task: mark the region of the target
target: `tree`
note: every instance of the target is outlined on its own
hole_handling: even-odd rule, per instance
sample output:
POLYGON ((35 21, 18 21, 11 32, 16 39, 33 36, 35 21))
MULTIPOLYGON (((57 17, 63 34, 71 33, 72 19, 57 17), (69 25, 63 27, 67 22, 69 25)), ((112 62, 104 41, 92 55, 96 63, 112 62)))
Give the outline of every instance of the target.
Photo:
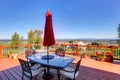
POLYGON ((93 45, 99 46, 99 43, 95 42, 94 42, 90 44, 93 45))
POLYGON ((11 44, 13 46, 15 46, 20 44, 20 38, 18 33, 16 32, 12 35, 11 44))
POLYGON ((33 30, 30 30, 28 33, 28 43, 33 44, 35 43, 35 36, 33 30))
POLYGON ((28 33, 28 42, 31 44, 35 44, 33 43, 40 44, 42 43, 42 33, 44 33, 40 30, 36 29, 37 30, 32 31, 34 30, 30 30, 28 33))
POLYGON ((24 37, 22 35, 20 39, 20 43, 21 45, 24 41, 24 37))
POLYGON ((40 30, 36 29, 37 30, 34 30, 35 39, 35 43, 39 44, 42 43, 42 33, 44 33, 40 30))
POLYGON ((71 41, 68 41, 70 44, 74 42, 70 40, 71 41))
MULTIPOLYGON (((120 38, 120 23, 117 30, 118 30, 118 38, 120 38)), ((117 41, 117 42, 120 47, 120 39, 118 40, 117 41)))

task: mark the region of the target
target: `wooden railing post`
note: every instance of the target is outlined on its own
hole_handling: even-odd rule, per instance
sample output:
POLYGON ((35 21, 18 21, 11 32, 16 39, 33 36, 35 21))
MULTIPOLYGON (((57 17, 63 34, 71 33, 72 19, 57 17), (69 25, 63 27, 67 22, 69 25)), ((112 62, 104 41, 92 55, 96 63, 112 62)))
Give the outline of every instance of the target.
POLYGON ((56 49, 58 49, 58 44, 56 44, 56 49))
POLYGON ((111 47, 110 50, 112 53, 113 56, 114 54, 114 47, 111 47))
POLYGON ((78 44, 76 44, 76 55, 77 57, 79 52, 78 49, 78 44))
POLYGON ((28 51, 28 55, 30 52, 30 44, 27 45, 28 51))
POLYGON ((0 60, 2 57, 2 52, 3 46, 0 45, 0 60))
POLYGON ((30 44, 27 45, 28 50, 30 50, 30 44))

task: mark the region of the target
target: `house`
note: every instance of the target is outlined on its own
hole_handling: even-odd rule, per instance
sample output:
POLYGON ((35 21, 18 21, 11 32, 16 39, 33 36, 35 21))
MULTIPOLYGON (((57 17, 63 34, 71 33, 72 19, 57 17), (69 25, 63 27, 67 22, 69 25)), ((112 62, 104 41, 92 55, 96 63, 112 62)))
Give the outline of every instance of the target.
POLYGON ((77 44, 82 47, 79 48, 82 49, 84 51, 86 51, 86 43, 82 42, 84 41, 79 41, 77 44))

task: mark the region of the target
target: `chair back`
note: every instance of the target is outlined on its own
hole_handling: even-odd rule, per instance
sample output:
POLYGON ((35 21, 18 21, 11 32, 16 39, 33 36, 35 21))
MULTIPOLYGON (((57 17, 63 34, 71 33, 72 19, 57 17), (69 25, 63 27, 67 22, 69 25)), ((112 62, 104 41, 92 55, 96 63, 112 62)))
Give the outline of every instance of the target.
POLYGON ((34 48, 32 51, 33 56, 35 53, 36 55, 36 50, 34 48))
POLYGON ((23 72, 26 72, 30 74, 32 76, 31 68, 30 67, 28 62, 19 58, 18 59, 21 65, 23 74, 25 73, 23 72))
POLYGON ((65 56, 65 50, 61 48, 58 48, 55 52, 55 54, 63 57, 65 56))
POLYGON ((29 56, 33 55, 31 50, 26 50, 25 53, 26 57, 29 56))
POLYGON ((96 54, 97 58, 99 55, 99 53, 97 51, 96 54))
POLYGON ((26 58, 27 58, 27 62, 28 62, 32 65, 28 65, 31 66, 35 65, 35 62, 34 62, 29 59, 26 57, 34 55, 36 52, 35 50, 26 50, 25 53, 26 58))
POLYGON ((81 59, 77 62, 75 72, 74 76, 75 78, 75 74, 78 73, 76 72, 80 70, 79 69, 82 59, 82 57, 79 58, 81 59))

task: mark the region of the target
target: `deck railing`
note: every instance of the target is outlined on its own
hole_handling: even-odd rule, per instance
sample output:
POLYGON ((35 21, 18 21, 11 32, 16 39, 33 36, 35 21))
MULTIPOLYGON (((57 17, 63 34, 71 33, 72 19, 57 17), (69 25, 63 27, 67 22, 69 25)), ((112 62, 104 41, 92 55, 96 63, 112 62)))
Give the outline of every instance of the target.
POLYGON ((106 56, 107 51, 108 52, 111 52, 113 56, 114 59, 120 60, 120 47, 116 46, 100 46, 86 45, 72 44, 56 44, 56 48, 60 47, 65 49, 67 54, 70 54, 78 56, 79 55, 86 54, 87 56, 96 55, 96 52, 101 52, 101 51, 105 54, 102 56, 106 56), (74 49, 72 51, 68 48, 74 49))
MULTIPOLYGON (((55 45, 49 48, 50 53, 51 52, 55 52, 56 49, 60 47, 64 49, 66 52, 66 54, 74 55, 78 56, 79 55, 86 54, 88 56, 95 55, 95 53, 99 51, 103 51, 104 53, 107 52, 111 51, 113 55, 114 59, 120 59, 120 47, 116 46, 99 46, 85 45, 71 44, 55 44, 55 45)), ((0 45, 0 58, 5 57, 7 57, 9 52, 13 52, 19 54, 20 54, 24 53, 26 49, 31 49, 31 46, 33 45, 29 44, 20 44, 22 45, 14 46, 4 46, 0 45)), ((39 49, 39 50, 43 48, 40 48, 40 44, 34 44, 35 48, 39 49)))

